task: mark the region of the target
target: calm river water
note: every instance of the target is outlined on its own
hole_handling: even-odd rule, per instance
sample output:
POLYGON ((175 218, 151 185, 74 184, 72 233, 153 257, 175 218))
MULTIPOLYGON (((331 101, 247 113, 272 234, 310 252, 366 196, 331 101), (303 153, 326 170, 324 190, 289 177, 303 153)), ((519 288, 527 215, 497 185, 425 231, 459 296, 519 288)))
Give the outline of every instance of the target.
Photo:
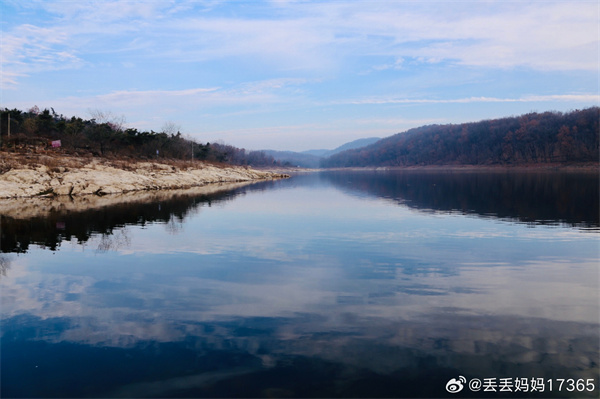
POLYGON ((1 397, 599 397, 599 273, 600 243, 598 174, 563 173, 367 172, 312 172, 276 182, 263 182, 213 194, 180 194, 167 199, 134 200, 84 211, 58 207, 40 216, 7 211, 2 215, 1 294, 1 397))

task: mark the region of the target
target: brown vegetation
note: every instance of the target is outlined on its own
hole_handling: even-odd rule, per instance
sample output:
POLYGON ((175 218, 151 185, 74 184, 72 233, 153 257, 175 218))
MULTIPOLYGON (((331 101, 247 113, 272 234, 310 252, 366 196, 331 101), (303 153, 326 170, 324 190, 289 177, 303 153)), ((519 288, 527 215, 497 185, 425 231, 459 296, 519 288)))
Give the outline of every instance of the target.
POLYGON ((575 111, 565 114, 557 112, 532 113, 521 116, 454 125, 434 125, 421 127, 383 139, 369 146, 336 154, 323 162, 322 166, 329 167, 398 166, 449 165, 475 165, 480 166, 501 165, 505 166, 547 164, 599 163, 599 120, 600 108, 593 107, 588 109, 575 111))

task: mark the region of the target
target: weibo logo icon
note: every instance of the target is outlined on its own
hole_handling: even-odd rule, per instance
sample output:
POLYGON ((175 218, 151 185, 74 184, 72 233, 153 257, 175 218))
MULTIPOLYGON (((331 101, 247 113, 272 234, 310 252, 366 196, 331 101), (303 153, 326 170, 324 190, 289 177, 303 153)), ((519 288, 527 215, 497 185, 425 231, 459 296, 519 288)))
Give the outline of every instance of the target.
POLYGON ((452 393, 457 393, 462 391, 466 382, 466 378, 463 376, 459 376, 458 379, 452 378, 454 379, 450 379, 446 385, 446 388, 447 392, 452 393))

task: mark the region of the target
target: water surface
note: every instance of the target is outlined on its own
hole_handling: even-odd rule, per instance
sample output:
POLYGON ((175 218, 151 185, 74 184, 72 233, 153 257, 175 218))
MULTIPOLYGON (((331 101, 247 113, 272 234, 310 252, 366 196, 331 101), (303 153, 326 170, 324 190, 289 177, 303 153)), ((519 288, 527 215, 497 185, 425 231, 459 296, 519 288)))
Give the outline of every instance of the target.
POLYGON ((481 396, 466 389, 457 395, 446 392, 446 383, 453 378, 594 379, 594 392, 490 393, 494 397, 597 397, 599 353, 599 190, 597 174, 551 173, 449 173, 445 172, 318 172, 209 194, 185 194, 106 205, 84 210, 55 205, 39 215, 5 211, 2 216, 1 396, 6 397, 453 397, 481 396))

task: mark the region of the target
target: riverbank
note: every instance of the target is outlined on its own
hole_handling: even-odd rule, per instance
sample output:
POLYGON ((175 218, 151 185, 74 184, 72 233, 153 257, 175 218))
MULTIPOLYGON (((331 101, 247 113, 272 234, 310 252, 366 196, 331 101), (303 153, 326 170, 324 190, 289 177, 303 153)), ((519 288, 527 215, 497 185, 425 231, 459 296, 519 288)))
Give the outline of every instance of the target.
POLYGON ((155 161, 140 161, 124 159, 112 159, 53 155, 29 155, 0 152, 0 198, 27 198, 43 196, 62 196, 101 195, 154 190, 185 189, 219 183, 245 182, 286 178, 290 176, 285 174, 240 167, 194 162, 159 160, 155 161))

